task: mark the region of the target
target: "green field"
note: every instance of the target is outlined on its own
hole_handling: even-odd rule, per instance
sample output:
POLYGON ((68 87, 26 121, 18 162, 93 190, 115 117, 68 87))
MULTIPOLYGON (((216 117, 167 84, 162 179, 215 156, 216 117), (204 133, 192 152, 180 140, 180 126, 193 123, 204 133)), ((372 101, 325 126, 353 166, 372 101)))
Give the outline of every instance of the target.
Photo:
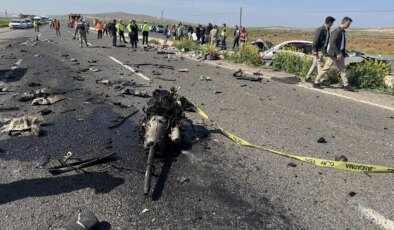
POLYGON ((11 18, 0 18, 0 28, 7 27, 8 27, 8 25, 11 20, 11 18))

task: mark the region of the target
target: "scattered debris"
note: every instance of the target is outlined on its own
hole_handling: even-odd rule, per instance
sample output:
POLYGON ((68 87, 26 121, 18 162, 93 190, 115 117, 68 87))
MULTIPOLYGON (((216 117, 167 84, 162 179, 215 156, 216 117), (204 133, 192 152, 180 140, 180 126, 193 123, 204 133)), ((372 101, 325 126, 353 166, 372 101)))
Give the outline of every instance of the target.
POLYGON ((184 68, 182 69, 178 69, 178 72, 189 72, 189 69, 184 68))
POLYGON ((340 161, 347 162, 348 160, 346 156, 342 155, 340 156, 335 156, 335 161, 340 161))
POLYGON ((144 213, 151 211, 150 210, 146 208, 141 212, 144 213))
POLYGON ((45 88, 43 89, 38 89, 34 91, 32 91, 28 93, 23 93, 19 99, 17 100, 21 102, 26 102, 32 100, 37 97, 44 97, 50 95, 46 93, 46 89, 45 88))
POLYGON ((158 68, 163 69, 175 70, 175 67, 170 65, 158 64, 144 63, 140 63, 142 64, 134 64, 135 67, 138 68, 142 66, 153 66, 158 68))
POLYGON ((39 54, 35 54, 34 57, 37 57, 35 58, 40 57, 42 56, 39 54))
POLYGON ((32 82, 27 85, 30 87, 37 87, 41 86, 41 84, 36 82, 32 82))
POLYGON ((68 113, 69 112, 76 111, 76 109, 66 109, 68 110, 64 110, 59 113, 61 114, 68 113))
POLYGON ((201 75, 199 79, 203 81, 211 81, 213 80, 209 77, 207 77, 203 75, 202 76, 201 75))
POLYGON ((144 98, 150 97, 150 96, 147 92, 146 90, 138 91, 137 91, 133 89, 127 89, 123 91, 122 94, 136 96, 144 98))
POLYGON ((214 51, 212 51, 208 52, 206 55, 205 53, 204 60, 219 60, 224 58, 223 55, 220 54, 214 51))
POLYGON ((107 85, 111 85, 111 81, 109 80, 96 80, 96 83, 99 84, 107 85))
POLYGON ((169 78, 157 77, 157 79, 165 81, 176 81, 176 79, 174 78, 169 78))
POLYGON ((215 91, 215 94, 220 94, 224 92, 221 91, 215 91))
POLYGON ((50 159, 50 156, 48 155, 44 156, 42 156, 39 161, 35 166, 35 168, 37 168, 42 169, 43 167, 44 166, 49 163, 50 159))
POLYGON ((3 127, 0 130, 2 133, 6 133, 11 136, 13 136, 23 134, 29 135, 32 134, 39 136, 40 134, 40 130, 39 126, 43 119, 41 116, 22 116, 24 117, 20 117, 11 119, 5 119, 3 123, 4 123, 3 127))
POLYGON ((20 109, 17 107, 2 107, 4 108, 0 107, 0 112, 11 111, 15 111, 20 109))
POLYGON ((84 211, 76 213, 63 225, 61 229, 68 230, 82 230, 80 229, 87 230, 91 230, 96 229, 96 225, 97 226, 99 221, 98 220, 94 213, 89 210, 84 210, 84 211))
POLYGON ((292 163, 288 163, 288 166, 291 167, 297 167, 297 164, 290 162, 292 163))
POLYGON ((32 105, 50 105, 56 103, 65 99, 67 98, 62 95, 53 95, 55 96, 50 96, 46 98, 43 97, 34 99, 31 104, 32 105))
POLYGON ((258 71, 253 73, 253 75, 257 76, 261 76, 264 74, 259 71, 261 70, 258 71))
POLYGON ((163 51, 159 51, 156 53, 160 55, 165 54, 177 54, 174 52, 163 51))
POLYGON ((74 76, 73 79, 77 81, 85 81, 85 77, 83 76, 74 76))
POLYGON ((61 165, 52 167, 47 170, 53 175, 59 175, 59 174, 71 171, 77 171, 83 168, 89 167, 95 165, 105 163, 116 160, 114 157, 117 153, 112 153, 102 157, 94 158, 86 160, 70 163, 65 162, 69 159, 62 161, 64 160, 58 159, 58 160, 61 165))
POLYGON ((44 39, 46 40, 42 40, 42 41, 50 43, 53 43, 54 41, 50 39, 44 39))
POLYGON ((52 110, 45 108, 47 109, 42 109, 44 110, 39 111, 41 115, 45 116, 46 115, 50 114, 52 111, 52 110))
POLYGON ((262 78, 260 77, 255 77, 244 75, 243 71, 240 68, 239 70, 233 73, 233 76, 238 80, 245 80, 252 81, 261 82, 262 80, 262 78))
POLYGON ((91 72, 99 72, 100 70, 101 69, 91 68, 88 70, 91 72))
POLYGON ((133 106, 123 104, 120 102, 113 102, 113 105, 118 106, 122 108, 129 108, 133 106))
POLYGON ((324 137, 320 137, 317 141, 319 143, 327 143, 326 139, 324 137))
POLYGON ((182 184, 182 183, 186 182, 190 182, 190 179, 182 176, 183 177, 178 178, 178 182, 182 184))
POLYGON ((129 118, 133 116, 139 112, 139 110, 136 110, 130 114, 122 119, 120 122, 114 125, 108 127, 108 129, 111 129, 119 127, 129 118))
POLYGON ((78 62, 78 60, 74 58, 70 59, 71 62, 78 62))
POLYGON ((348 194, 350 197, 354 197, 356 194, 357 193, 353 191, 348 194))
POLYGON ((98 60, 88 60, 88 63, 97 63, 98 60))

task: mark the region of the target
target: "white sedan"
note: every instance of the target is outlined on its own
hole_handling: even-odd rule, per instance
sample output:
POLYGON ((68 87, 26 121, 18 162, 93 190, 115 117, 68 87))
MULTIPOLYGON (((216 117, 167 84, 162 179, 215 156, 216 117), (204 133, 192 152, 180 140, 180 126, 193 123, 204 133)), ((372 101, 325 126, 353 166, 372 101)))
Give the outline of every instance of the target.
POLYGON ((19 19, 13 19, 9 24, 9 28, 12 29, 24 29, 28 28, 28 25, 25 20, 19 19))

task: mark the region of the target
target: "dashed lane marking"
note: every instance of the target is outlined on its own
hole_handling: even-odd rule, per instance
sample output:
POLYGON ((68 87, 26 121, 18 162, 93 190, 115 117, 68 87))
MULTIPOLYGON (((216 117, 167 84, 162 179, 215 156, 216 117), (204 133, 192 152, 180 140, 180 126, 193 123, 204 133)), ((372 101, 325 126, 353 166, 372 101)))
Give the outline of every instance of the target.
POLYGON ((139 76, 143 79, 147 81, 148 81, 152 80, 150 78, 146 76, 141 73, 136 72, 134 69, 129 66, 122 63, 122 62, 111 56, 109 56, 110 59, 119 64, 125 68, 128 69, 133 73, 139 76))
POLYGON ((360 206, 358 207, 363 216, 370 220, 381 227, 382 229, 387 230, 394 230, 394 223, 392 220, 388 219, 382 215, 375 211, 371 209, 360 206))

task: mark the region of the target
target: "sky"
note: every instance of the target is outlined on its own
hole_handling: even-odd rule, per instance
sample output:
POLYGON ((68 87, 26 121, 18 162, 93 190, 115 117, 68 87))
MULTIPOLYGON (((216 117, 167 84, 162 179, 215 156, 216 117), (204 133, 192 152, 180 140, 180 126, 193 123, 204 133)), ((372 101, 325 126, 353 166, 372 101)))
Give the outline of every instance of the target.
POLYGON ((272 0, 268 1, 264 0, 140 0, 138 1, 126 0, 13 0, 0 0, 0 16, 4 16, 6 9, 9 14, 16 14, 21 13, 43 15, 65 15, 72 12, 85 13, 123 12, 128 13, 150 15, 148 16, 160 17, 162 9, 165 18, 167 18, 183 21, 205 24, 209 22, 220 25, 225 22, 228 26, 240 23, 240 9, 242 6, 242 25, 250 27, 285 26, 289 27, 306 28, 312 28, 317 27, 323 24, 325 17, 332 16, 337 19, 336 24, 338 25, 340 21, 344 16, 350 16, 353 20, 352 27, 362 28, 371 27, 394 27, 394 0, 331 0, 327 1, 319 0, 272 0))

